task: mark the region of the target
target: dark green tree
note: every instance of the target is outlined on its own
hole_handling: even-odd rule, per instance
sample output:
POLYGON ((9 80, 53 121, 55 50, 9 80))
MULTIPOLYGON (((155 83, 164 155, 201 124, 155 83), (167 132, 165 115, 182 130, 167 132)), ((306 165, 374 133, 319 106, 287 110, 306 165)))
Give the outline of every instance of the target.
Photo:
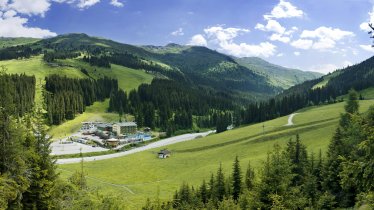
POLYGON ((247 189, 248 190, 252 190, 254 186, 255 183, 254 182, 255 175, 254 170, 251 166, 250 162, 249 160, 248 164, 245 177, 245 185, 247 189))
POLYGON ((217 172, 215 184, 214 189, 214 196, 218 201, 222 201, 226 194, 225 185, 225 178, 223 172, 222 165, 220 162, 220 166, 217 172))
POLYGON ((238 156, 236 156, 233 166, 232 179, 232 196, 234 200, 234 201, 238 201, 239 196, 242 191, 242 177, 241 173, 240 164, 238 158, 238 156))

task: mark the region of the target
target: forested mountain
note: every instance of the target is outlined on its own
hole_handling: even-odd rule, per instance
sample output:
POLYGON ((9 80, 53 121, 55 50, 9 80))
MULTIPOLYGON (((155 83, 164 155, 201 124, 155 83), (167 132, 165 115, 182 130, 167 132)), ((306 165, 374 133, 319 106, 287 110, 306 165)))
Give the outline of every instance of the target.
POLYGON ((248 68, 254 71, 264 75, 269 79, 274 86, 279 87, 283 89, 287 89, 295 85, 303 82, 309 80, 316 79, 322 76, 322 74, 315 72, 303 71, 296 69, 287 68, 277 65, 268 62, 260 58, 256 57, 246 57, 242 58, 235 58, 235 61, 239 64, 248 68))
POLYGON ((68 34, 46 39, 34 44, 34 48, 41 48, 48 51, 57 52, 63 51, 67 53, 76 52, 81 52, 87 54, 86 61, 93 65, 109 67, 108 62, 137 69, 144 69, 153 73, 161 74, 171 79, 189 83, 193 86, 203 86, 226 92, 262 94, 266 97, 276 94, 280 89, 270 84, 267 78, 237 64, 235 60, 228 56, 209 49, 204 47, 182 46, 174 44, 170 44, 164 47, 145 46, 141 47, 118 43, 110 40, 88 36, 84 34, 68 34))
POLYGON ((275 68, 286 73, 288 69, 270 64, 265 64, 253 63, 253 65, 249 65, 241 60, 236 60, 231 57, 209 49, 204 47, 190 46, 183 46, 175 44, 169 44, 163 47, 153 46, 136 46, 120 43, 102 38, 94 37, 83 34, 66 34, 42 40, 11 48, 7 48, 0 51, 0 59, 5 60, 43 54, 45 62, 52 63, 57 59, 80 59, 94 66, 110 68, 110 63, 116 64, 136 69, 143 69, 153 74, 188 83, 192 86, 202 86, 225 92, 239 96, 244 96, 248 99, 253 100, 260 98, 267 98, 278 93, 283 89, 308 79, 316 78, 313 73, 303 73, 302 71, 292 70, 294 76, 287 75, 279 79, 279 74, 274 74, 275 68), (263 68, 272 73, 263 73, 263 68))
POLYGON ((0 51, 0 59, 5 60, 17 58, 27 58, 31 56, 42 54, 44 55, 44 60, 48 63, 52 63, 59 59, 79 59, 94 66, 110 68, 110 63, 116 64, 136 69, 143 69, 153 74, 171 79, 188 83, 192 86, 201 86, 237 95, 250 100, 257 100, 260 98, 268 98, 275 95, 284 89, 304 81, 317 78, 320 74, 284 68, 267 62, 259 58, 250 58, 236 59, 205 47, 189 46, 184 46, 176 44, 169 44, 165 46, 137 46, 119 43, 114 41, 102 38, 89 36, 85 34, 71 34, 61 35, 51 38, 38 40, 17 39, 19 43, 24 45, 15 47, 12 45, 6 47, 0 51))
POLYGON ((280 96, 296 94, 301 94, 306 93, 312 91, 325 91, 330 90, 329 93, 330 96, 334 97, 342 95, 347 94, 349 89, 361 90, 374 86, 374 57, 372 57, 358 64, 341 69, 317 79, 308 81, 294 86, 283 92, 280 96))

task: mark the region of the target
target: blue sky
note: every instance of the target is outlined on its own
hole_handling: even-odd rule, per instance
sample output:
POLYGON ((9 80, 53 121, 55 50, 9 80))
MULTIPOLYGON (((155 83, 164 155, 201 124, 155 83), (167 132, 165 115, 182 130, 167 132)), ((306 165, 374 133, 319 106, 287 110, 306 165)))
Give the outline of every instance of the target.
POLYGON ((202 45, 224 53, 240 57, 257 56, 277 64, 289 67, 325 73, 362 61, 372 56, 374 51, 370 46, 371 42, 367 33, 367 22, 374 21, 373 0, 368 0, 0 0, 0 36, 11 37, 48 37, 66 33, 79 32, 111 39, 125 43, 140 45, 165 45, 171 42, 186 45, 202 45))

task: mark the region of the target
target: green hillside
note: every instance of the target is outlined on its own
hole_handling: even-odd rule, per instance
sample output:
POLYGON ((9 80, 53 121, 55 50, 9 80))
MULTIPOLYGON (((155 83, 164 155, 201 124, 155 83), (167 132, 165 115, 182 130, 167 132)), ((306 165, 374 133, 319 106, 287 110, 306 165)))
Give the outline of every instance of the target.
MULTIPOLYGON (((277 85, 274 81, 274 75, 265 75, 240 64, 230 57, 213 50, 204 47, 184 46, 174 44, 170 44, 161 47, 153 46, 137 46, 115 42, 104 38, 96 37, 76 33, 61 35, 51 38, 45 39, 29 44, 25 43, 25 47, 29 47, 34 50, 34 55, 45 51, 49 52, 66 53, 78 52, 92 55, 97 57, 101 57, 105 56, 109 62, 136 69, 144 69, 173 79, 182 80, 189 83, 193 86, 203 86, 221 91, 233 93, 250 99, 261 95, 265 98, 273 95, 288 85, 277 85), (111 57, 120 56, 119 62, 111 57)), ((288 78, 287 83, 292 84, 298 83, 309 77, 303 78, 298 76, 288 78)))
POLYGON ((22 37, 20 38, 12 38, 0 37, 0 49, 3 48, 5 48, 20 45, 33 43, 40 40, 41 39, 31 38, 22 37))
POLYGON ((256 57, 247 57, 243 58, 238 58, 234 59, 240 64, 254 71, 267 76, 271 83, 275 86, 280 87, 283 89, 291 88, 290 87, 308 80, 316 79, 322 76, 322 74, 315 72, 302 71, 297 69, 293 69, 287 68, 270 63, 260 58, 256 57))
MULTIPOLYGON (((112 69, 106 69, 98 67, 93 67, 76 59, 72 59, 59 61, 59 65, 52 66, 47 64, 42 60, 42 56, 36 56, 29 59, 14 60, 0 61, 0 66, 5 66, 7 69, 7 73, 15 74, 16 73, 20 74, 24 73, 28 75, 35 75, 37 83, 36 88, 36 103, 40 105, 42 101, 42 86, 45 82, 44 78, 49 75, 56 74, 73 78, 89 78, 86 74, 82 73, 81 68, 84 68, 88 71, 89 77, 98 78, 106 76, 118 79, 119 87, 127 91, 137 88, 140 84, 152 82, 153 76, 142 71, 116 65, 112 65, 112 69)), ((112 113, 107 113, 107 109, 109 105, 109 99, 104 102, 97 102, 93 105, 87 108, 85 112, 73 120, 68 121, 58 126, 53 126, 50 132, 56 138, 64 136, 78 130, 79 130, 81 121, 94 120, 100 120, 109 121, 118 120, 118 114, 112 113)))
MULTIPOLYGON (((159 199, 171 199, 172 195, 184 180, 193 185, 200 184, 202 179, 208 180, 210 174, 215 172, 221 161, 224 171, 230 171, 232 166, 232 160, 238 155, 244 168, 250 159, 254 167, 259 167, 269 151, 273 148, 274 142, 283 145, 298 133, 303 144, 307 145, 309 152, 318 153, 320 149, 325 152, 338 122, 340 114, 344 109, 344 102, 331 105, 311 107, 297 112, 300 113, 294 117, 295 126, 286 126, 288 117, 283 117, 273 120, 240 128, 191 141, 168 146, 167 148, 172 151, 172 156, 167 159, 158 159, 156 154, 159 149, 142 152, 119 158, 93 162, 84 163, 84 169, 91 187, 97 187, 103 192, 108 193, 121 194, 129 209, 140 208, 148 197, 155 199, 154 195, 159 194, 159 199)), ((70 165, 60 165, 59 169, 63 177, 67 177, 80 167, 78 163, 70 165)), ((373 100, 360 101, 360 108, 362 112, 367 110, 369 106, 374 104, 373 100)))
POLYGON ((342 69, 341 69, 317 79, 306 81, 300 84, 294 86, 284 91, 281 95, 285 95, 305 93, 309 91, 318 89, 319 88, 321 92, 325 91, 326 92, 333 97, 336 97, 347 94, 348 90, 353 88, 358 91, 373 87, 374 83, 374 67, 373 69, 374 61, 374 56, 362 62, 342 69))

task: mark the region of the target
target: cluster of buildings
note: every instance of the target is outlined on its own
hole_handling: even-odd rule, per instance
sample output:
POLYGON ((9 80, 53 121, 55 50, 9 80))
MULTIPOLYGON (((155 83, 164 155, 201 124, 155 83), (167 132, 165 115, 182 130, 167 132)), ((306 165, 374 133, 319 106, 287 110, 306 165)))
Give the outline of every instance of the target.
POLYGON ((82 126, 81 131, 84 133, 90 134, 95 132, 98 131, 106 132, 110 132, 116 135, 117 136, 122 136, 130 134, 135 134, 137 131, 137 124, 134 122, 127 122, 113 123, 93 122, 82 122, 82 126))
POLYGON ((149 128, 145 128, 143 132, 138 131, 136 122, 121 122, 115 123, 93 122, 82 122, 81 131, 83 135, 90 135, 98 137, 99 139, 97 143, 101 142, 107 146, 116 147, 121 144, 137 143, 139 142, 146 141, 151 139, 151 135, 149 134, 150 130, 149 128))

